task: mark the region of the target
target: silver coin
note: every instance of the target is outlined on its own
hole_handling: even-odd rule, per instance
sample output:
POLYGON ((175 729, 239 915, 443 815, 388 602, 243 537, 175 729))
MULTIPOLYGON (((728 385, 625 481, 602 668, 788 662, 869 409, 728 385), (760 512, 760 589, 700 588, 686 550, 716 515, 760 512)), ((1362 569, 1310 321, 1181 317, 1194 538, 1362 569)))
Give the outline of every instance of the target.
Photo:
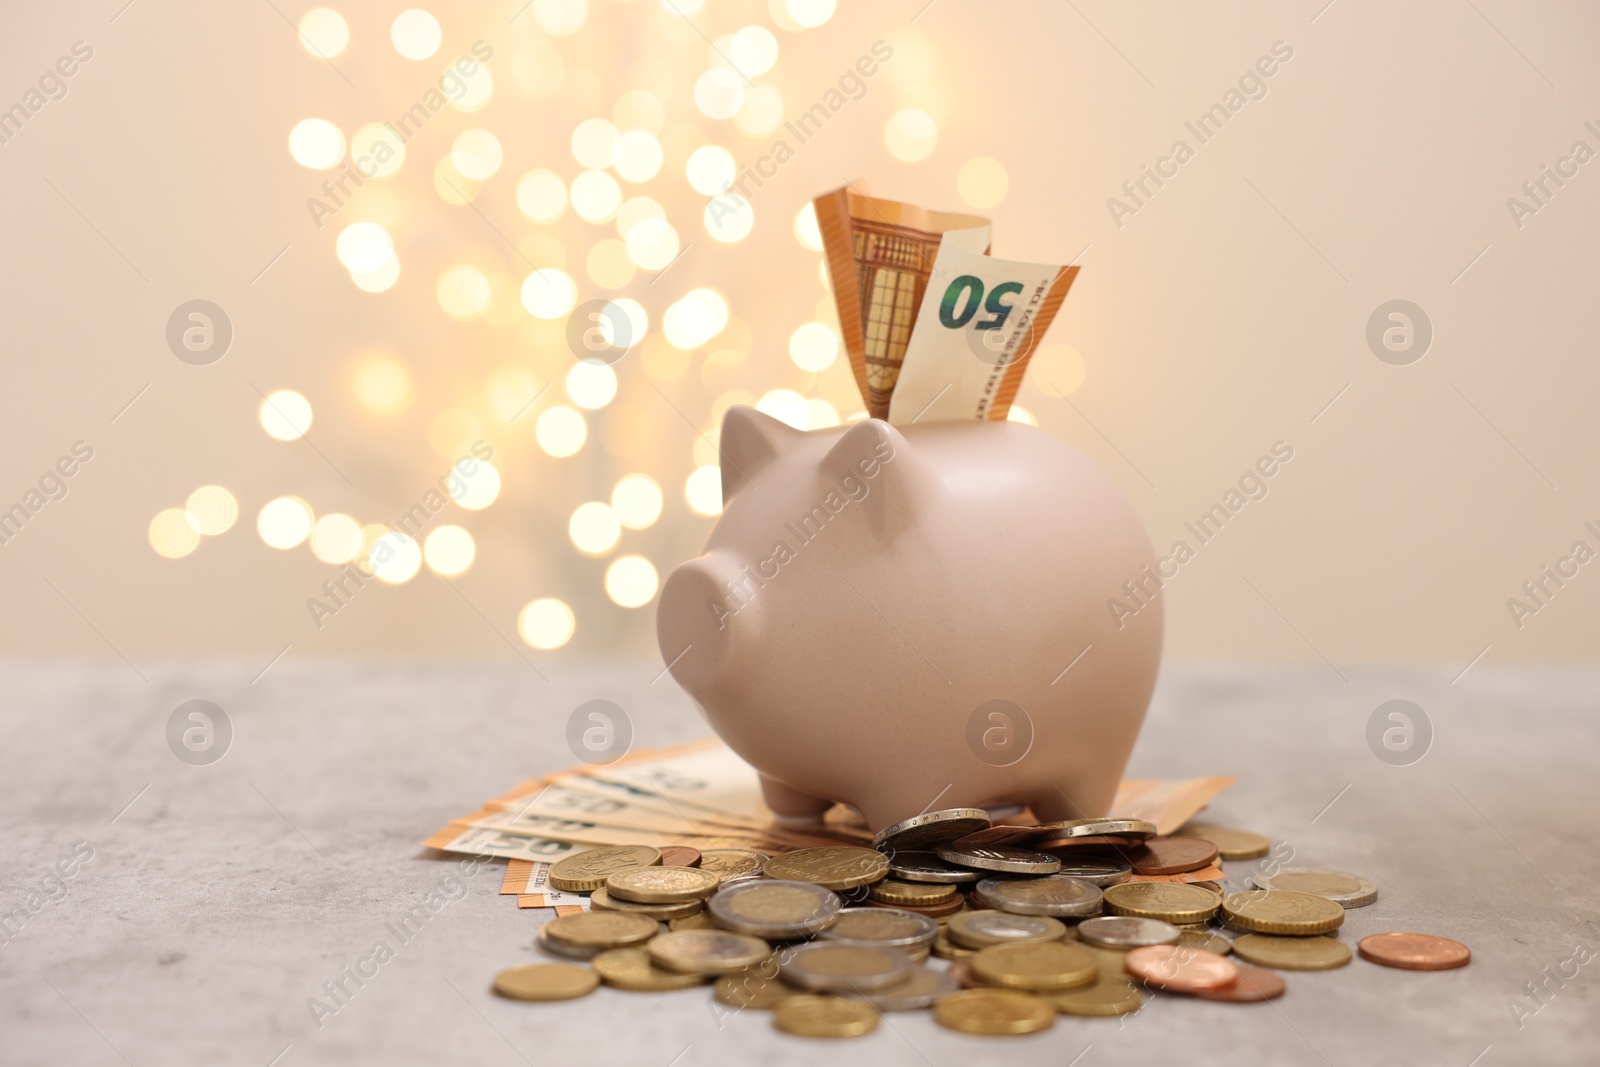
POLYGON ((739 880, 724 885, 707 903, 707 912, 720 928, 769 940, 788 940, 814 935, 825 929, 835 921, 843 905, 839 894, 812 883, 764 878, 739 880))
POLYGON ((855 942, 818 941, 796 946, 780 954, 779 973, 785 983, 799 988, 828 992, 842 992, 878 989, 899 984, 911 975, 912 964, 904 952, 896 948, 855 942))
POLYGON ((953 884, 977 881, 982 876, 975 870, 946 863, 932 851, 903 851, 890 855, 890 872, 893 876, 909 881, 944 884, 953 884))
POLYGON ((1129 949, 1142 946, 1176 944, 1181 936, 1180 930, 1172 924, 1148 918, 1114 916, 1085 919, 1077 927, 1079 938, 1083 943, 1116 949, 1129 949))
POLYGON ((1283 867, 1270 874, 1255 873, 1250 880, 1259 888, 1265 890, 1283 890, 1309 893, 1339 903, 1347 909, 1366 906, 1374 902, 1379 894, 1376 884, 1363 877, 1335 870, 1305 867, 1283 867))
POLYGON ((1079 878, 1101 888, 1120 883, 1128 879, 1132 872, 1132 865, 1120 861, 1106 860, 1074 860, 1070 858, 1063 858, 1060 874, 1079 878))
POLYGON ((979 882, 972 893, 974 901, 984 907, 1013 914, 1064 917, 1082 917, 1099 915, 1102 903, 1102 893, 1099 888, 1079 878, 1057 874, 1036 878, 987 878, 979 882))
POLYGON ((903 850, 924 848, 930 845, 951 841, 968 834, 988 828, 992 824, 988 812, 977 808, 955 808, 921 814, 894 824, 878 832, 873 839, 873 848, 892 854, 903 850))
POLYGON ((996 944, 1060 939, 1066 932, 1066 927, 1061 921, 1052 917, 1025 915, 980 910, 961 913, 959 921, 947 925, 947 936, 958 945, 979 949, 996 944))
POLYGON ((935 849, 936 856, 947 862, 976 869, 1018 874, 1040 875, 1057 873, 1061 866, 1061 859, 1044 853, 1002 846, 984 846, 970 847, 951 845, 941 845, 935 849))
POLYGON ((1050 831, 1049 837, 1053 839, 1086 837, 1108 835, 1133 837, 1141 841, 1158 833, 1155 824, 1140 820, 1120 818, 1097 818, 1070 820, 1041 825, 1037 829, 1050 831))
POLYGON ((930 968, 915 968, 903 983, 880 990, 859 993, 859 998, 865 1000, 880 1011, 903 1011, 930 1008, 938 998, 956 991, 960 988, 956 973, 951 969, 934 970, 930 968))
POLYGON ((935 920, 927 916, 896 908, 863 907, 842 909, 832 924, 819 935, 820 939, 900 948, 910 953, 930 946, 937 937, 940 926, 935 920))

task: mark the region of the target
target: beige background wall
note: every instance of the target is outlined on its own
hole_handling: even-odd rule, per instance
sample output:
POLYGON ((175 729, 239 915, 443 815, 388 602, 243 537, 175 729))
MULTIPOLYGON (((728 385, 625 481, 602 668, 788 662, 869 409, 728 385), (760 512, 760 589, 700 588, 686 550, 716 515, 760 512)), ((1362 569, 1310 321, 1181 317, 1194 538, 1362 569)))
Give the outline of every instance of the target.
POLYGON ((1123 485, 1163 549, 1280 439, 1295 456, 1166 589, 1172 657, 1301 661, 1428 660, 1451 676, 1474 661, 1594 659, 1600 647, 1600 562, 1590 563, 1518 630, 1505 601, 1580 539, 1600 551, 1595 398, 1600 392, 1593 328, 1600 162, 1589 162, 1519 228, 1506 201, 1581 141, 1600 152, 1600 80, 1592 56, 1600 15, 1590 4, 1349 0, 1211 5, 896 3, 848 4, 821 28, 777 30, 779 65, 757 79, 780 89, 787 113, 803 110, 879 38, 896 57, 754 197, 755 231, 735 245, 709 239, 682 163, 702 143, 753 162, 771 143, 695 110, 693 83, 717 58, 704 39, 772 22, 765 3, 712 0, 687 23, 651 0, 593 0, 577 33, 551 37, 550 3, 438 4, 444 46, 426 63, 401 59, 387 40, 396 5, 340 2, 352 39, 332 65, 307 55, 293 29, 302 5, 108 1, 14 9, 0 38, 0 107, 15 103, 79 39, 95 54, 0 152, 0 353, 0 505, 9 506, 81 438, 95 455, 0 553, 0 642, 10 655, 124 656, 135 664, 194 653, 475 657, 654 656, 653 607, 618 608, 601 589, 610 558, 636 552, 664 572, 697 550, 711 521, 687 510, 682 491, 719 395, 789 388, 859 411, 844 359, 814 376, 786 358, 789 332, 827 312, 817 261, 790 229, 796 212, 814 194, 855 178, 880 195, 961 210, 956 175, 974 155, 1000 160, 1011 185, 992 215, 998 254, 1084 265, 1048 341, 1080 353, 1084 380, 1068 397, 1071 356, 1050 352, 1018 398, 1046 429, 1088 451, 1123 485), (515 305, 529 255, 569 270, 587 300, 586 252, 616 230, 567 217, 542 227, 517 213, 516 178, 534 167, 577 175, 568 136, 631 89, 648 89, 664 103, 664 169, 635 191, 659 200, 688 250, 655 282, 643 271, 624 289, 659 324, 667 306, 698 285, 724 292, 738 322, 670 376, 627 356, 616 402, 588 416, 589 443, 568 459, 546 456, 533 440, 537 414, 560 402, 571 358, 560 332, 515 305), (286 493, 372 523, 399 514, 444 472, 427 430, 447 407, 478 417, 506 482, 499 500, 481 512, 447 511, 477 539, 477 562, 452 587, 425 569, 405 585, 369 588, 318 631, 304 603, 336 568, 262 543, 253 520, 264 503, 286 493), (400 113, 479 38, 494 47, 492 101, 473 115, 445 109, 410 143, 404 168, 319 231, 304 206, 324 177, 289 158, 287 131, 313 115, 351 131, 400 113), (567 517, 631 470, 651 473, 667 495, 663 517, 597 560, 574 551, 567 517), (241 521, 181 560, 160 559, 146 539, 151 518, 212 482, 237 495, 241 521), (339 227, 367 216, 387 220, 403 268, 399 283, 379 295, 358 291, 334 255, 339 227), (469 206, 447 205, 434 191, 433 168, 466 128, 493 130, 506 158, 469 206), (222 305, 236 332, 227 357, 205 368, 179 362, 163 339, 169 313, 194 297, 222 305), (1404 367, 1379 361, 1364 338, 1373 309, 1400 297, 1423 307, 1435 334, 1425 358, 1404 367), (353 401, 352 368, 375 348, 408 366, 414 389, 406 411, 378 418, 353 401), (1208 144, 1184 129, 1281 40, 1294 54, 1208 144), (457 323, 435 300, 435 279, 458 262, 510 286, 489 318, 457 323), (517 638, 518 610, 538 596, 566 600, 578 622, 566 649, 537 653, 517 638), (316 411, 308 441, 272 441, 256 420, 262 391, 297 389, 316 411), (1118 227, 1106 202, 1184 137, 1195 156, 1118 227), (897 161, 884 146, 885 123, 910 106, 938 119, 938 146, 921 162, 897 161), (553 383, 514 425, 497 413, 489 382, 553 383), (552 49, 564 59, 563 81, 540 89, 552 49))

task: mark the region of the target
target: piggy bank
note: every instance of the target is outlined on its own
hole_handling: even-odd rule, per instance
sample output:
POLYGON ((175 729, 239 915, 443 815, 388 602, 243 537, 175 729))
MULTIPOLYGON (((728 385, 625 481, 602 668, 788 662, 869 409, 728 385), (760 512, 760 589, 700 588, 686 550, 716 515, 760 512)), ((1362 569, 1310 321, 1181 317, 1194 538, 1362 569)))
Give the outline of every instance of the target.
POLYGON ((876 418, 805 433, 743 406, 725 416, 720 442, 724 510, 701 556, 676 568, 663 587, 658 608, 658 640, 665 663, 728 745, 758 771, 766 802, 781 823, 815 822, 835 801, 854 806, 874 830, 933 809, 1026 805, 1043 821, 1106 815, 1145 714, 1161 655, 1162 613, 1153 553, 1137 516, 1112 480, 1079 451, 1038 429, 1016 422, 944 422, 898 428, 876 418))

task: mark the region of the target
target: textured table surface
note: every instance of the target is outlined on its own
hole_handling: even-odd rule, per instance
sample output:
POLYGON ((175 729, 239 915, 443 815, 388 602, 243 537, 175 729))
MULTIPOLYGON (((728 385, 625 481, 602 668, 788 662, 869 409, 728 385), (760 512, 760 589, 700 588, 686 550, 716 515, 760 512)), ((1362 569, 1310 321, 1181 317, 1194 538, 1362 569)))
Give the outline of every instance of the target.
POLYGON ((1274 1004, 1235 1006, 1161 996, 1123 1020, 1061 1018, 1047 1034, 984 1040, 941 1031, 926 1013, 896 1014, 866 1039, 823 1045, 777 1034, 761 1012, 718 1019, 705 989, 653 995, 601 991, 581 1001, 538 1006, 498 1000, 487 987, 497 969, 537 958, 529 940, 547 912, 521 911, 498 893, 498 863, 455 886, 459 867, 416 846, 422 836, 526 776, 573 764, 563 736, 567 714, 582 700, 605 696, 630 712, 639 744, 656 745, 702 737, 707 730, 687 698, 647 664, 546 669, 548 682, 526 666, 283 664, 251 684, 260 664, 211 663, 134 671, 124 666, 16 665, 0 668, 4 780, 0 910, 12 914, 0 945, 0 1062, 22 1064, 266 1064, 619 1063, 648 1067, 767 1063, 1004 1064, 1210 1063, 1469 1066, 1600 1063, 1599 991, 1600 953, 1599 672, 1475 669, 1452 687, 1447 671, 1391 669, 1349 672, 1348 683, 1327 669, 1167 668, 1129 772, 1140 776, 1239 775, 1207 818, 1256 829, 1293 850, 1296 863, 1362 872, 1381 886, 1378 903, 1349 913, 1343 939, 1394 929, 1446 934, 1473 947, 1471 966, 1442 974, 1389 970, 1359 960, 1336 972, 1288 975, 1289 993, 1274 1004), (227 757, 207 767, 182 764, 166 746, 167 716, 188 698, 211 699, 228 711, 235 733, 227 757), (1366 721, 1378 703, 1398 696, 1418 702, 1433 723, 1432 750, 1412 766, 1389 766, 1367 748, 1366 721), (315 1021, 307 1001, 383 940, 394 953, 336 1014, 315 1021), (450 900, 404 944, 387 925, 433 890, 450 900), (58 883, 46 878, 76 850, 91 857, 58 883))

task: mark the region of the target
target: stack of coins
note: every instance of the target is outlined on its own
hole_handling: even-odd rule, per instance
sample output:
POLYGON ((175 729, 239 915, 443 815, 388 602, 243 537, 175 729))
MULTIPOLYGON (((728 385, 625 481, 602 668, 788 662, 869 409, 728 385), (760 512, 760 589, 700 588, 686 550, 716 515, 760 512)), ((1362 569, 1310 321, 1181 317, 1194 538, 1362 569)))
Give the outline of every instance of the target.
MULTIPOLYGON (((1048 1029, 1059 1015, 1112 1016, 1139 1011, 1149 996, 1184 995, 1221 1003, 1251 1003, 1282 996, 1288 986, 1279 972, 1325 970, 1348 965, 1354 954, 1337 936, 1347 909, 1373 905, 1378 888, 1364 877, 1331 870, 1260 865, 1240 892, 1224 892, 1222 863, 1267 856, 1269 840, 1249 831, 1198 823, 1166 837, 1138 819, 1091 819, 1032 826, 992 826, 980 809, 953 809, 918 816, 876 834, 873 848, 840 845, 806 848, 771 856, 735 850, 674 850, 670 856, 644 845, 597 849, 568 858, 550 869, 551 884, 566 892, 589 893, 590 910, 554 919, 540 928, 535 944, 560 961, 511 967, 496 976, 493 989, 518 1000, 561 1000, 586 995, 602 984, 629 991, 667 992, 709 983, 726 1011, 770 1011, 774 1027, 799 1036, 841 1038, 871 1033, 883 1012, 930 1009, 940 1026, 975 1035, 1025 1034, 1048 1029)), ((1439 970, 1466 965, 1471 952, 1458 941, 1395 931, 1366 937, 1357 948, 1364 961, 1411 970, 1439 970)))

